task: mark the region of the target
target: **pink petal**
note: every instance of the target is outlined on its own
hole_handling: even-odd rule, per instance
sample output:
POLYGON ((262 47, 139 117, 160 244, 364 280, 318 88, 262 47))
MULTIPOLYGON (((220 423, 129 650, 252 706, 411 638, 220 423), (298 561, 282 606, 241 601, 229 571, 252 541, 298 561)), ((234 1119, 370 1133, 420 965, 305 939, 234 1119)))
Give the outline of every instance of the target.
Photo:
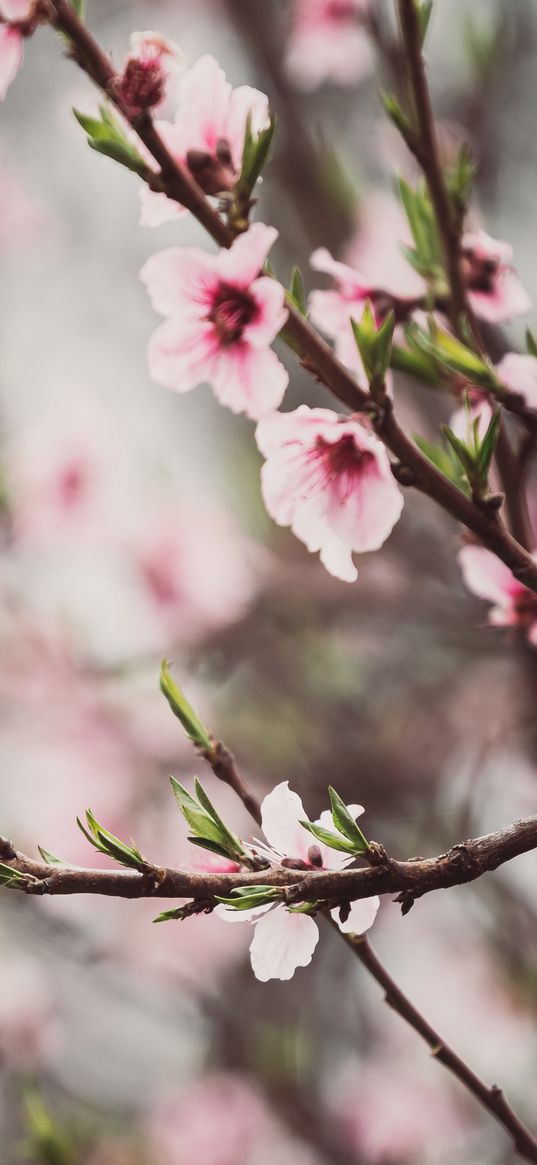
POLYGON ((277 907, 258 922, 250 949, 252 968, 257 979, 265 983, 271 979, 290 980, 297 968, 307 966, 311 961, 319 936, 317 925, 312 918, 305 914, 291 913, 282 907, 277 907))
POLYGON ((173 247, 157 253, 148 259, 140 273, 141 280, 145 285, 153 307, 163 315, 175 315, 193 317, 203 315, 211 299, 211 295, 217 281, 215 270, 216 261, 215 257, 198 248, 173 247))
POLYGON ((241 288, 248 287, 251 283, 260 273, 269 252, 278 235, 277 229, 258 222, 253 224, 247 231, 237 237, 228 250, 222 250, 218 257, 218 272, 222 279, 228 281, 241 288))
POLYGON ((474 401, 469 407, 463 406, 455 411, 450 418, 450 427, 458 438, 466 442, 473 441, 472 425, 475 420, 479 418, 478 434, 481 441, 484 437, 492 417, 492 408, 487 398, 483 397, 481 401, 474 401))
POLYGON ((232 89, 217 61, 211 55, 204 55, 188 70, 182 76, 178 91, 178 108, 176 116, 176 124, 180 133, 184 150, 191 149, 205 149, 213 153, 219 139, 225 136, 225 126, 232 89))
POLYGON ((198 322, 187 327, 173 318, 162 323, 151 338, 148 353, 149 370, 152 377, 156 382, 179 392, 187 392, 203 382, 211 380, 216 350, 212 325, 198 322))
POLYGON ((249 288, 258 308, 258 314, 252 323, 246 326, 243 334, 248 343, 258 346, 265 346, 271 343, 285 324, 288 313, 285 307, 285 292, 283 286, 273 279, 263 276, 254 281, 249 288))
POLYGON ((499 377, 509 388, 523 396, 530 407, 537 408, 537 358, 528 354, 520 354, 512 352, 505 355, 496 368, 499 377))
POLYGON ((484 547, 473 545, 465 545, 459 552, 458 558, 466 587, 479 597, 497 604, 501 607, 510 607, 513 590, 520 587, 508 567, 491 552, 484 547))
POLYGON ((332 410, 321 408, 311 408, 306 405, 301 405, 297 409, 287 413, 276 412, 260 421, 256 429, 256 442, 261 453, 267 458, 288 444, 294 445, 307 440, 310 433, 316 431, 320 423, 323 425, 323 433, 329 428, 338 425, 338 415, 332 410))
POLYGON ((0 5, 0 15, 4 20, 14 22, 22 22, 28 20, 33 14, 35 6, 35 0, 1 0, 0 5))
POLYGON ((468 298, 473 309, 478 318, 494 324, 509 320, 519 315, 527 314, 531 310, 532 302, 516 274, 511 271, 499 272, 495 286, 490 293, 469 289, 468 298))
POLYGON ((267 128, 270 120, 268 99, 266 95, 254 88, 245 85, 239 87, 232 92, 228 108, 223 135, 227 140, 230 147, 235 169, 239 170, 242 163, 243 151, 247 120, 249 115, 253 135, 257 136, 261 130, 267 128))
POLYGON ((147 185, 143 185, 140 190, 140 226, 155 228, 167 222, 176 220, 186 213, 185 208, 173 200, 167 197, 164 193, 151 190, 147 185))
POLYGON ((376 896, 352 902, 349 915, 345 922, 341 921, 339 916, 340 912, 338 907, 330 911, 331 916, 343 933, 351 933, 360 935, 370 928, 374 922, 380 905, 380 899, 376 896))
POLYGON ((6 25, 0 25, 0 100, 4 100, 8 89, 15 77, 22 62, 23 54, 23 39, 17 27, 10 27, 6 25))
POLYGON ((333 258, 327 248, 320 247, 313 252, 310 258, 310 264, 312 268, 332 276, 337 283, 359 298, 366 298, 371 288, 371 283, 355 269, 344 263, 333 258))
POLYGON ((219 349, 211 376, 215 395, 220 402, 236 413, 243 412, 252 419, 256 420, 277 408, 281 404, 288 382, 288 373, 271 349, 253 347, 246 343, 239 343, 219 349))
POLYGON ((264 799, 261 806, 263 832, 270 846, 279 853, 289 857, 305 858, 312 839, 308 831, 301 826, 299 822, 308 820, 300 797, 289 788, 289 783, 285 781, 277 785, 264 799))

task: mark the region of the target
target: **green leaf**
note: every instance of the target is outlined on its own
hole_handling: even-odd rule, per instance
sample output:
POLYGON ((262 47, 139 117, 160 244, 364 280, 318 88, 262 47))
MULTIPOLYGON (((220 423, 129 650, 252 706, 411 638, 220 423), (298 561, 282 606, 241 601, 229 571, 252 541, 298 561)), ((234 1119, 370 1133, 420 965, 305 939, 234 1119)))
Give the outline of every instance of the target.
POLYGON ((219 852, 232 860, 242 861, 245 856, 240 839, 229 830, 219 816, 197 779, 196 783, 197 801, 172 775, 171 780, 173 792, 183 816, 194 833, 197 837, 218 847, 214 852, 219 852))
POLYGON ((525 334, 526 345, 527 353, 533 357, 537 357, 537 343, 530 329, 527 327, 525 334))
POLYGON ((448 190, 455 210, 460 221, 466 210, 470 196, 472 186, 477 170, 476 163, 468 146, 465 142, 458 152, 454 165, 446 171, 445 178, 448 190))
POLYGON ((172 678, 169 668, 169 663, 164 659, 161 664, 160 677, 160 688, 167 700, 173 713, 179 720, 188 736, 197 748, 208 753, 212 753, 212 743, 208 731, 189 703, 181 689, 172 678))
POLYGON ((275 118, 271 117, 269 126, 253 136, 251 125, 251 114, 247 118, 243 150, 241 170, 237 186, 240 197, 249 198, 255 185, 263 170, 268 160, 269 153, 276 126, 275 118))
POLYGON ((437 365, 424 353, 395 345, 393 345, 391 353, 390 366, 394 370, 402 372, 428 384, 432 387, 436 387, 440 382, 440 378, 437 365))
POLYGON ((360 323, 351 318, 351 325, 369 383, 383 381, 390 363, 392 341, 395 324, 395 315, 391 310, 378 327, 371 303, 367 301, 364 308, 360 323))
POLYGON ((307 821, 301 821, 300 824, 318 840, 333 849, 354 855, 356 851, 356 846, 352 843, 342 837, 335 834, 321 826, 307 821))
POLYGON ((190 843, 210 852, 212 852, 227 859, 230 857, 229 850, 220 845, 216 842, 211 841, 206 838, 202 838, 197 836, 189 836, 187 839, 190 843))
POLYGON ((307 306, 303 278, 300 270, 298 266, 294 266, 292 270, 291 281, 290 286, 286 294, 287 300, 305 317, 307 317, 307 306))
POLYGON ((334 788, 329 785, 328 790, 330 798, 332 817, 335 828, 364 852, 368 850, 368 843, 364 835, 351 815, 348 808, 334 788))
POLYGON ((89 808, 86 812, 87 829, 78 817, 77 823, 81 831, 93 847, 98 851, 110 857, 129 868, 142 869, 147 866, 147 862, 139 851, 133 846, 129 847, 99 824, 89 808))
POLYGON ((451 450, 432 443, 418 435, 414 435, 414 441, 423 454, 437 469, 464 493, 468 496, 469 492, 467 481, 461 471, 460 463, 451 450))
POLYGON ((215 896, 217 901, 229 906, 238 911, 244 911, 268 904, 282 896, 281 891, 277 887, 269 888, 262 886, 250 886, 248 887, 240 887, 233 891, 229 897, 215 896))
POLYGON ((156 917, 153 921, 155 923, 171 920, 183 920, 189 916, 188 908, 182 907, 174 908, 163 912, 156 917))
POLYGON ((499 408, 493 415, 486 432, 477 451, 477 462, 479 472, 483 481, 486 481, 498 439, 501 416, 501 411, 499 408))
POLYGON ((498 383, 493 369, 487 365, 481 357, 455 337, 443 329, 434 326, 430 335, 413 322, 406 328, 406 333, 413 346, 436 362, 438 367, 463 376, 471 383, 494 390, 498 383))
POLYGON ((427 34, 433 7, 433 0, 422 0, 417 6, 417 14, 419 23, 420 41, 421 47, 423 47, 427 34))
POLYGON ((21 872, 6 863, 0 862, 0 885, 4 885, 6 887, 13 883, 21 882, 34 881, 35 879, 30 875, 21 873, 21 872))
POLYGON ((66 864, 63 860, 49 852, 45 848, 38 844, 38 849, 41 856, 46 863, 50 865, 57 865, 62 866, 66 864))
POLYGON ((413 136, 413 130, 409 119, 395 96, 384 91, 380 91, 379 95, 385 111, 388 117, 396 127, 405 141, 410 140, 413 136))
POLYGON ((83 19, 84 13, 84 6, 85 0, 70 0, 71 5, 80 19, 83 19))
POLYGON ((73 112, 76 119, 88 135, 88 143, 91 148, 109 157, 142 177, 147 174, 147 166, 143 159, 129 139, 121 123, 114 115, 110 107, 103 103, 99 108, 101 116, 100 120, 86 115, 74 108, 73 112))

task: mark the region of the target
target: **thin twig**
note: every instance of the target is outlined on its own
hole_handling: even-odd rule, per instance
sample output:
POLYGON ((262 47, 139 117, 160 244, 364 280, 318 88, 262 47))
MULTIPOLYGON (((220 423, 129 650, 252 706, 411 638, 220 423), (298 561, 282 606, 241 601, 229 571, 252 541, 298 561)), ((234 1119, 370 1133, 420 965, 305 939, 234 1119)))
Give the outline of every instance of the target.
POLYGON ((368 972, 377 982, 385 992, 385 1001, 428 1045, 434 1058, 446 1067, 508 1133, 518 1154, 529 1162, 537 1163, 537 1140, 524 1125, 508 1103, 502 1090, 496 1085, 489 1086, 483 1081, 424 1018, 396 983, 375 954, 365 936, 343 935, 344 939, 368 972))

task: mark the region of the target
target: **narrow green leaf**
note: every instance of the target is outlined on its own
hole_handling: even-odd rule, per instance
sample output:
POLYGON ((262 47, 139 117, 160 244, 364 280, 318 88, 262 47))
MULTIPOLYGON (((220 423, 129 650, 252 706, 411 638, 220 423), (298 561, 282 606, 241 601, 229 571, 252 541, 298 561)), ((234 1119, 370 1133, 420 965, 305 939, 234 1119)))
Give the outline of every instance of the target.
POLYGON ((29 880, 34 880, 31 876, 22 873, 6 863, 0 862, 0 883, 6 887, 12 883, 21 882, 19 881, 25 882, 29 880))
POLYGON ((163 912, 156 917, 153 921, 155 923, 171 920, 182 920, 188 916, 185 907, 178 907, 163 912))
POLYGON ((537 357, 537 343, 535 339, 531 330, 527 327, 525 334, 527 353, 533 357, 537 357))
POLYGON ((229 848, 240 854, 244 853, 243 852, 240 839, 228 829, 210 800, 197 777, 195 779, 195 788, 199 803, 202 807, 210 816, 220 831, 223 838, 227 840, 229 848))
POLYGON ((493 415, 482 441, 478 449, 478 465, 481 476, 485 482, 490 468, 491 461, 495 451, 499 433, 499 428, 501 417, 501 411, 499 408, 493 415))
POLYGON ((318 840, 330 847, 336 850, 351 854, 355 854, 356 850, 356 846, 349 841, 316 824, 309 822, 303 821, 299 823, 318 840))
POLYGON ((351 815, 347 806, 334 788, 329 785, 328 790, 330 798, 332 817, 335 828, 339 830, 345 837, 366 852, 368 848, 367 840, 351 815))
POLYGON ((161 664, 160 679, 160 688, 167 700, 173 713, 180 721, 188 736, 196 746, 203 751, 211 752, 212 744, 207 730, 189 703, 181 689, 172 678, 169 668, 169 663, 164 659, 161 664))
POLYGON ((41 856, 46 863, 50 865, 57 865, 62 866, 67 864, 63 860, 49 852, 45 848, 38 844, 38 849, 41 856))
POLYGON ((423 47, 427 34, 433 7, 433 0, 421 0, 417 7, 417 14, 419 23, 420 39, 421 46, 423 47))
POLYGON ((175 778, 171 777, 172 788, 179 807, 185 819, 195 835, 214 842, 227 850, 229 856, 229 835, 224 826, 224 831, 175 778))
POLYGON ((299 266, 294 266, 292 270, 291 280, 289 289, 286 296, 303 316, 307 318, 307 306, 303 279, 299 266))

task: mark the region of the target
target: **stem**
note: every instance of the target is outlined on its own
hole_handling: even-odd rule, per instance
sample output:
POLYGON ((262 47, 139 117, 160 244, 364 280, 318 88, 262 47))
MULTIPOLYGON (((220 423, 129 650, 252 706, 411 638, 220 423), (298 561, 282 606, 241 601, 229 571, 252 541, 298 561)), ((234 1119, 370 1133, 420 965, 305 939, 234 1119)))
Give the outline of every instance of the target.
MULTIPOLYGON (((308 365, 337 398, 351 409, 371 412, 373 425, 379 436, 410 470, 409 483, 438 502, 446 511, 463 524, 510 568, 514 575, 530 589, 537 592, 537 565, 527 551, 511 537, 497 516, 481 509, 452 485, 421 453, 405 435, 390 412, 389 418, 377 411, 370 395, 359 386, 352 375, 337 359, 332 350, 297 310, 288 304, 288 317, 284 333, 291 338, 308 365)), ((149 114, 133 118, 117 96, 114 70, 111 63, 75 12, 68 0, 50 0, 57 27, 70 38, 74 58, 116 106, 147 147, 161 168, 161 185, 167 195, 187 207, 219 245, 230 246, 235 234, 212 206, 188 170, 170 155, 155 128, 149 114)))
POLYGON ((38 862, 15 850, 9 841, 0 838, 0 860, 28 878, 23 882, 16 881, 11 884, 29 894, 68 895, 84 893, 127 898, 176 898, 187 897, 210 906, 215 904, 215 895, 228 896, 234 888, 255 885, 282 887, 284 901, 320 901, 334 905, 383 894, 398 894, 404 911, 408 911, 415 899, 433 891, 469 883, 524 853, 537 849, 537 815, 523 820, 503 830, 457 844, 444 854, 426 859, 398 861, 388 856, 380 846, 371 843, 370 851, 362 856, 370 863, 367 868, 339 870, 299 870, 276 866, 261 871, 232 873, 203 873, 146 866, 143 871, 89 869, 38 862))
POLYGON ((523 1124, 511 1107, 500 1088, 496 1085, 488 1086, 450 1046, 420 1013, 396 983, 372 950, 365 936, 343 935, 344 939, 365 968, 385 992, 385 1001, 428 1045, 434 1058, 448 1069, 506 1131, 511 1137, 515 1151, 527 1161, 537 1163, 537 1140, 523 1124))

